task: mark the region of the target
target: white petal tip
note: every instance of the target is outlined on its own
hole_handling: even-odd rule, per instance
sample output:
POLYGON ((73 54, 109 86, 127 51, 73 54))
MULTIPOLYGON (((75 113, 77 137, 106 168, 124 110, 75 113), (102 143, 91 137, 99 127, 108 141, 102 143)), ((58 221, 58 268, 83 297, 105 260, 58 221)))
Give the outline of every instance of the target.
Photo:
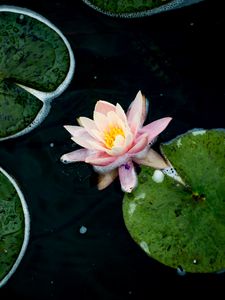
POLYGON ((66 155, 63 155, 60 159, 61 162, 65 164, 67 164, 71 162, 66 159, 66 155))
POLYGON ((134 187, 127 187, 125 188, 121 188, 123 192, 127 193, 131 193, 133 191, 134 187))

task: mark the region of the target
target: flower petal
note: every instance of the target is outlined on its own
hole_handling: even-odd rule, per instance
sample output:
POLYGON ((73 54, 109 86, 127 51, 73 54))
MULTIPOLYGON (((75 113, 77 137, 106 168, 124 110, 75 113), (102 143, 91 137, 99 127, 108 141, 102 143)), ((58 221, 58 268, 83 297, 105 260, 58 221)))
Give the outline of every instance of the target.
POLYGON ((148 145, 148 139, 147 135, 144 135, 140 136, 140 137, 137 141, 136 140, 134 146, 127 152, 132 155, 139 153, 137 152, 140 152, 145 149, 148 145))
POLYGON ((134 165, 133 165, 132 161, 128 161, 127 163, 119 167, 119 177, 122 191, 129 193, 137 186, 137 175, 135 171, 134 165))
POLYGON ((65 125, 64 128, 73 136, 79 136, 85 133, 86 133, 86 129, 82 128, 84 127, 77 126, 65 125))
POLYGON ((99 141, 95 139, 91 136, 89 134, 86 130, 84 130, 81 135, 72 136, 71 138, 74 142, 83 147, 87 149, 93 150, 97 150, 104 151, 105 149, 99 141))
POLYGON ((88 133, 93 137, 94 137, 94 138, 99 140, 100 134, 99 132, 98 134, 98 129, 94 121, 89 118, 85 117, 81 117, 77 119, 77 120, 79 124, 80 125, 85 128, 88 133))
POLYGON ((109 186, 114 180, 118 175, 118 170, 116 169, 108 173, 99 175, 98 180, 98 185, 97 183, 98 190, 102 190, 109 186))
POLYGON ((123 109, 119 103, 117 103, 116 106, 116 113, 125 124, 126 122, 126 126, 128 126, 127 119, 127 117, 123 109))
POLYGON ((161 169, 168 168, 169 165, 166 162, 162 156, 152 149, 150 149, 145 157, 145 158, 140 159, 138 158, 133 158, 133 161, 140 165, 144 165, 152 167, 157 169, 161 169))
POLYGON ((114 105, 108 102, 103 100, 98 100, 100 101, 96 101, 98 102, 96 103, 94 111, 101 113, 105 115, 108 115, 106 114, 110 111, 116 111, 116 109, 114 105))
POLYGON ((106 116, 106 115, 103 114, 96 111, 94 111, 94 121, 96 125, 96 127, 100 130, 98 131, 103 132, 107 129, 109 121, 108 120, 106 116))
POLYGON ((112 126, 118 125, 120 127, 121 125, 124 126, 124 124, 120 117, 118 117, 120 116, 115 113, 117 112, 111 111, 107 113, 107 120, 108 118, 109 125, 114 125, 112 126))
POLYGON ((116 157, 110 156, 106 154, 103 152, 98 151, 92 155, 87 156, 85 160, 85 162, 93 165, 104 166, 105 166, 115 161, 116 157))
POLYGON ((124 164, 129 160, 129 156, 126 154, 122 156, 120 156, 115 160, 111 163, 105 166, 99 166, 95 165, 93 166, 95 171, 100 174, 104 174, 109 172, 117 168, 123 164, 124 164))
POLYGON ((134 135, 136 135, 137 131, 141 128, 145 120, 146 116, 146 100, 144 96, 143 97, 141 91, 139 91, 136 96, 134 100, 131 104, 128 110, 127 115, 128 123, 130 128, 134 135))
POLYGON ((139 134, 146 133, 148 134, 148 141, 149 143, 158 135, 167 127, 169 123, 172 119, 171 117, 166 117, 157 120, 143 127, 139 132, 139 134))
POLYGON ((80 150, 76 150, 68 153, 61 156, 60 160, 64 163, 70 163, 82 161, 86 161, 85 160, 88 155, 90 155, 90 151, 86 149, 78 149, 80 150))

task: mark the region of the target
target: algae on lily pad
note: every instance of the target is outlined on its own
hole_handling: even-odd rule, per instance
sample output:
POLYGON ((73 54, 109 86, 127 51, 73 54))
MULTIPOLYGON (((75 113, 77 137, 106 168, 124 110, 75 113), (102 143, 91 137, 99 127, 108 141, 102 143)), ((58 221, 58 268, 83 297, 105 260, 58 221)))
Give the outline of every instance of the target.
POLYGON ((4 170, 0 168, 0 287, 6 283, 6 282, 15 271, 23 256, 26 249, 28 243, 29 233, 29 216, 26 204, 23 196, 16 183, 4 170))
POLYGON ((5 139, 23 134, 29 131, 39 124, 46 116, 50 108, 50 101, 64 91, 72 79, 75 65, 74 57, 70 46, 63 34, 51 23, 43 17, 29 10, 11 6, 0 6, 0 41, 1 45, 0 52, 0 140, 5 139))
POLYGON ((163 172, 146 167, 142 167, 139 177, 139 183, 137 189, 131 194, 126 194, 123 203, 123 212, 126 226, 132 237, 148 255, 164 264, 174 268, 181 268, 189 272, 197 272, 204 273, 220 271, 225 268, 225 129, 202 130, 192 130, 179 136, 170 142, 161 145, 161 151, 171 164, 182 180, 178 181, 171 177, 164 174, 167 170, 163 172))
POLYGON ((159 13, 179 8, 199 2, 204 0, 123 0, 125 1, 117 0, 112 1, 104 0, 83 0, 84 4, 85 3, 94 9, 104 14, 114 17, 135 18, 148 16, 159 13))

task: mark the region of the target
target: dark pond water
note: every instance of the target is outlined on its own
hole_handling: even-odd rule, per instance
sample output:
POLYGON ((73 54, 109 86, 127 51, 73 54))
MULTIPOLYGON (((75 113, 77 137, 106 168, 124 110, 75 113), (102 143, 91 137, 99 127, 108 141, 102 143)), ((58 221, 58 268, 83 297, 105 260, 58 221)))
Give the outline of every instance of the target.
POLYGON ((0 291, 0 298, 31 299, 105 299, 109 300, 132 299, 140 299, 146 295, 150 298, 153 293, 157 292, 158 297, 163 294, 182 297, 187 294, 192 295, 214 291, 214 296, 225 289, 225 274, 189 274, 180 277, 176 271, 148 257, 131 238, 124 224, 122 213, 122 203, 123 195, 117 181, 105 190, 100 192, 95 188, 95 175, 91 167, 81 163, 64 165, 59 160, 61 155, 74 149, 68 133, 63 128, 63 124, 74 124, 78 116, 91 116, 96 101, 100 98, 116 103, 117 100, 126 109, 139 89, 150 99, 149 121, 166 116, 172 116, 173 120, 167 129, 160 135, 158 143, 169 140, 179 134, 196 127, 205 129, 225 127, 224 116, 225 84, 224 85, 225 55, 224 37, 225 19, 221 5, 213 1, 207 1, 171 12, 147 18, 132 20, 113 19, 95 12, 80 1, 76 1, 72 4, 67 1, 30 1, 1 1, 0 4, 12 4, 29 8, 43 15, 59 27, 68 39, 74 52, 76 61, 75 75, 68 89, 53 102, 51 112, 40 126, 25 136, 0 143, 0 161, 3 168, 16 178, 26 198, 31 217, 31 234, 28 248, 24 257, 15 274, 0 291), (82 226, 88 228, 85 234, 79 233, 82 226))

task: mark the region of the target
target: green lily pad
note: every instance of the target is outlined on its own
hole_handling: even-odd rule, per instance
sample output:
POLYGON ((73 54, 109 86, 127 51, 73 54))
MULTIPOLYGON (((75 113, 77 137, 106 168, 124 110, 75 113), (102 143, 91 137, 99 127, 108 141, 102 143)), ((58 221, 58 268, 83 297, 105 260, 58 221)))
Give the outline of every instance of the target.
POLYGON ((4 284, 14 272, 17 267, 23 256, 28 242, 29 230, 29 216, 24 198, 18 187, 13 179, 4 171, 0 167, 0 287, 4 284))
POLYGON ((63 92, 70 82, 73 75, 75 63, 72 51, 68 42, 61 32, 52 24, 47 20, 41 16, 29 10, 16 7, 6 6, 0 6, 0 41, 1 45, 0 52, 0 140, 13 136, 18 133, 26 133, 39 124, 47 114, 49 110, 49 100, 51 100, 63 92))
POLYGON ((172 176, 163 175, 169 171, 164 169, 164 173, 143 166, 139 175, 139 184, 136 190, 131 194, 126 194, 123 203, 123 211, 126 226, 132 237, 148 255, 164 264, 174 268, 182 268, 189 272, 199 272, 203 273, 216 272, 225 268, 225 151, 225 129, 213 129, 211 130, 198 130, 190 131, 165 144, 161 144, 161 151, 170 162, 181 179, 177 181, 172 176))
POLYGON ((141 17, 152 15, 158 13, 171 10, 202 1, 204 0, 144 0, 123 0, 125 1, 117 0, 113 1, 103 0, 83 0, 84 4, 85 3, 94 9, 109 16, 130 18, 141 17))

